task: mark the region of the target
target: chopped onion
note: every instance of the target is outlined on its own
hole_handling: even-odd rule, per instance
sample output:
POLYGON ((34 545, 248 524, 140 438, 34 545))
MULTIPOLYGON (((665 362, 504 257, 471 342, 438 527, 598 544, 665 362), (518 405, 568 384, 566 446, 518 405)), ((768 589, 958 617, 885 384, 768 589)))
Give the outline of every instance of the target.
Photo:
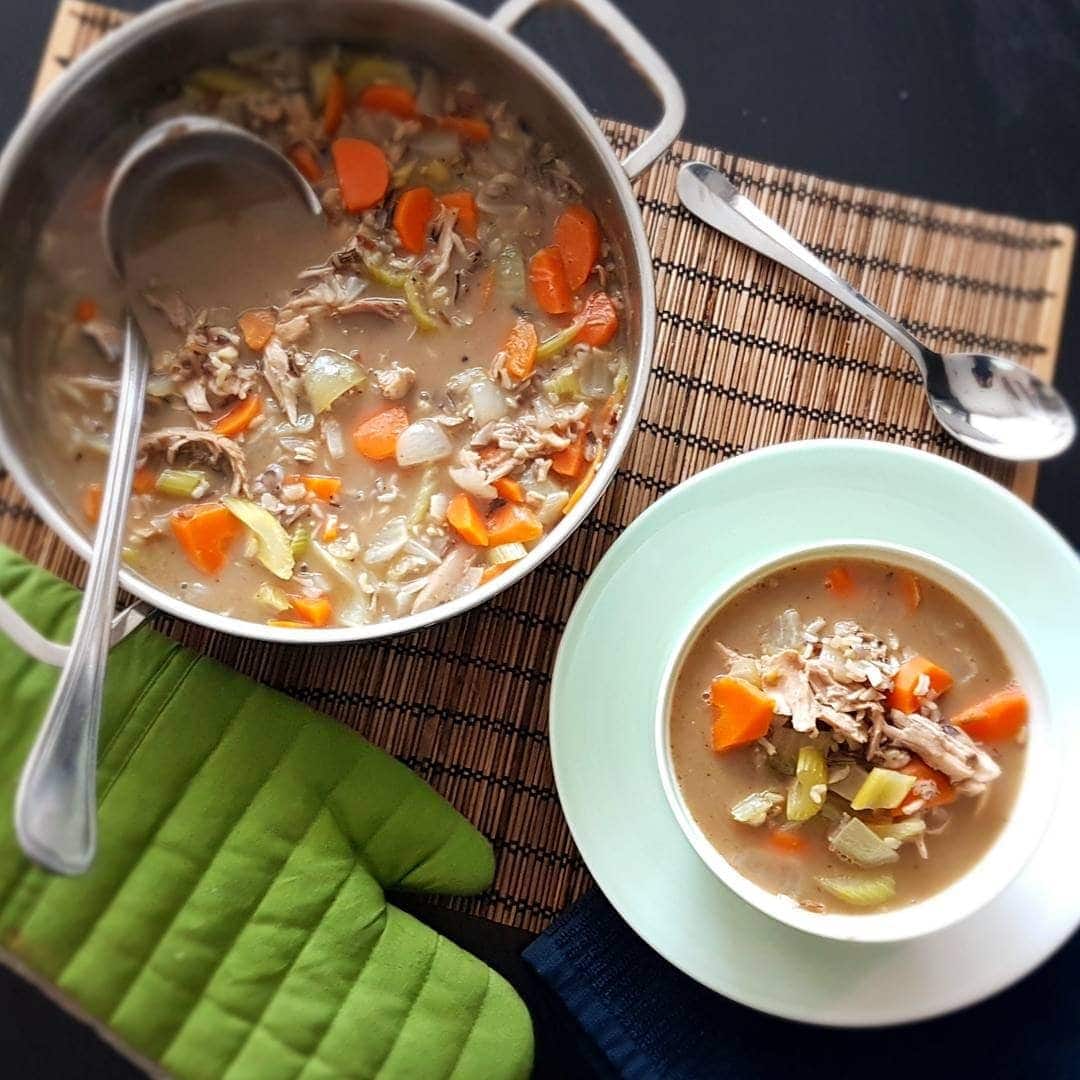
POLYGON ((468 393, 475 423, 480 426, 502 418, 507 415, 510 409, 506 396, 492 380, 484 376, 469 384, 468 393))
POLYGON ((302 377, 305 391, 316 413, 325 412, 342 394, 364 384, 365 375, 360 365, 349 357, 336 353, 325 351, 315 355, 304 371, 302 377))
POLYGON ((402 550, 409 539, 406 520, 402 515, 388 520, 375 535, 365 551, 364 562, 369 565, 379 565, 389 562, 402 550))
POLYGON ((344 458, 346 451, 342 429, 340 423, 332 418, 324 418, 322 424, 323 436, 328 452, 333 459, 338 460, 344 458))
POLYGON ((563 509, 569 500, 569 493, 565 491, 559 491, 545 495, 543 503, 536 512, 538 518, 543 525, 549 526, 557 521, 561 516, 563 509))
POLYGON ((396 458, 399 466, 406 467, 432 462, 446 458, 452 453, 453 447, 442 426, 431 419, 425 419, 412 423, 399 435, 396 446, 396 458))
POLYGON ((457 156, 460 152, 460 139, 458 133, 451 129, 439 128, 435 127, 424 130, 410 140, 410 147, 423 157, 448 160, 457 156))

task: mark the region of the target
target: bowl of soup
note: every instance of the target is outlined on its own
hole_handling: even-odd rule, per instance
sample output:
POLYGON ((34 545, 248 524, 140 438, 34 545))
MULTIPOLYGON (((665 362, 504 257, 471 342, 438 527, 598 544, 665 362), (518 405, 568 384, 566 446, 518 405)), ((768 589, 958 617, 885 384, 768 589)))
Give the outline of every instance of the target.
POLYGON ((681 121, 682 95, 666 66, 617 11, 589 6, 619 43, 636 54, 668 106, 661 126, 621 162, 587 110, 556 73, 508 32, 524 9, 519 4, 486 20, 443 0, 348 0, 304 5, 287 0, 164 3, 118 30, 74 64, 28 115, 0 159, 0 220, 5 224, 0 315, 0 451, 37 511, 75 549, 86 554, 99 507, 116 393, 117 356, 126 296, 110 276, 100 245, 100 206, 112 167, 149 123, 168 117, 213 116, 244 126, 286 155, 314 188, 325 212, 318 219, 245 167, 192 168, 161 187, 126 264, 130 290, 153 355, 140 455, 125 534, 124 586, 150 603, 216 629, 269 639, 307 642, 371 638, 416 628, 465 610, 526 574, 572 533, 610 480, 635 426, 651 357, 655 317, 650 256, 629 181, 670 143, 681 121))
POLYGON ((853 941, 896 941, 934 932, 973 913, 1007 887, 1033 851, 1049 819, 1056 790, 1052 729, 1037 663, 1020 630, 1002 605, 962 571, 930 555, 902 547, 853 541, 824 544, 786 554, 713 592, 670 656, 656 712, 656 752, 666 798, 686 837, 712 872, 751 905, 786 924, 820 936, 853 941))

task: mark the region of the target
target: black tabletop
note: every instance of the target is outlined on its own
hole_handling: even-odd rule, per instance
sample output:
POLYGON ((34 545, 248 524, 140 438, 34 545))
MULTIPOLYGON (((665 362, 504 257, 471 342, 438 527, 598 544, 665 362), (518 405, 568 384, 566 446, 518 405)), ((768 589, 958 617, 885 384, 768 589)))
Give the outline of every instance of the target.
MULTIPOLYGON (((689 101, 686 137, 756 158, 852 182, 1038 219, 1080 223, 1076 152, 1080 134, 1080 0, 754 0, 749 4, 711 0, 619 0, 622 8, 662 52, 682 79, 689 101)), ((26 984, 0 967, 0 1040, 8 1076, 135 1076, 132 1067, 26 984)), ((596 33, 569 11, 541 12, 523 27, 522 35, 560 68, 595 111, 646 124, 654 112, 648 93, 596 33)), ((518 959, 528 935, 440 909, 424 908, 423 917, 506 974, 520 988, 533 1013, 538 1035, 538 1074, 583 1076, 586 1065, 574 1053, 569 1020, 518 959)), ((936 1073, 960 1071, 965 1046, 1003 1025, 1013 1032, 1048 999, 1077 994, 1080 946, 1076 938, 1057 958, 997 1001, 911 1031, 913 1045, 933 1046, 933 1067, 923 1055, 916 1059, 936 1073)), ((24 108, 53 14, 52 1, 30 4, 0 3, 0 130, 7 135, 24 108)), ((1080 446, 1041 469, 1037 506, 1075 545, 1080 542, 1080 511, 1075 495, 1080 446)), ((1080 297, 1074 297, 1067 316, 1057 382, 1074 405, 1080 409, 1080 363, 1071 359, 1080 330, 1080 297)), ((847 1033, 823 1033, 812 1038, 815 1056, 842 1069, 847 1033)), ((793 1026, 755 1019, 763 1039, 793 1037, 793 1026)), ((118 0, 127 11, 151 6, 144 0, 118 0)), ((492 10, 492 0, 468 0, 480 12, 492 10)), ((1018 1058, 1001 1075, 1020 1075, 1018 1058)))

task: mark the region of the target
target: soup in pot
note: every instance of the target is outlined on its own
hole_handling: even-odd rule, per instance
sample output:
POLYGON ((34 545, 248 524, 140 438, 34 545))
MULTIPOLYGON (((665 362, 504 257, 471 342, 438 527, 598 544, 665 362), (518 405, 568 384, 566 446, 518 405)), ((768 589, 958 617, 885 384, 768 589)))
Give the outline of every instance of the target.
POLYGON ((697 824, 733 868, 763 888, 790 898, 810 911, 880 911, 916 903, 953 882, 975 864, 995 841, 1015 800, 1024 764, 1028 704, 999 645, 967 606, 935 583, 876 561, 854 558, 838 561, 813 559, 779 570, 739 592, 720 608, 690 647, 675 680, 670 713, 670 743, 677 783, 697 824))
MULTIPOLYGON (((243 619, 299 627, 368 624, 427 610, 489 582, 528 553, 589 489, 619 417, 628 382, 619 269, 584 189, 556 148, 526 128, 505 102, 487 99, 472 82, 388 58, 346 51, 267 48, 236 53, 222 66, 195 71, 175 96, 148 118, 198 111, 242 124, 281 149, 313 185, 326 212, 321 219, 248 166, 201 167, 180 172, 158 191, 127 265, 154 360, 128 526, 124 558, 144 579, 191 603, 243 619)), ((50 376, 40 427, 61 494, 91 526, 98 516, 113 406, 123 298, 107 272, 99 241, 100 204, 110 165, 138 130, 130 130, 79 178, 45 232, 29 297, 28 326, 50 376)))

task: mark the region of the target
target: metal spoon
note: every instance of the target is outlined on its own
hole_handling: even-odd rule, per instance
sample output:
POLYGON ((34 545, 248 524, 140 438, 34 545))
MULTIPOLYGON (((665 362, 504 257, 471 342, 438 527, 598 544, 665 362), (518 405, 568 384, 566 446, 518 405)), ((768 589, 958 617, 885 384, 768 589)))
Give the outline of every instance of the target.
POLYGON ((847 283, 734 187, 724 174, 703 162, 684 163, 679 173, 676 190, 687 209, 705 223, 804 277, 885 332, 910 355, 922 373, 927 396, 936 419, 957 440, 985 454, 1014 462, 1047 459, 1063 452, 1074 439, 1077 425, 1069 405, 1053 387, 1014 361, 990 355, 970 353, 939 354, 922 344, 902 325, 847 283))
MULTIPOLYGON (((23 851, 37 863, 57 873, 73 875, 85 872, 93 861, 96 845, 96 758, 102 694, 126 515, 137 455, 150 358, 147 344, 129 306, 125 319, 124 344, 114 431, 101 507, 82 604, 68 653, 49 709, 22 772, 15 803, 16 834, 23 851)), ((192 116, 170 119, 149 129, 135 142, 116 168, 106 194, 102 222, 102 236, 109 263, 123 281, 126 249, 148 193, 171 173, 202 161, 245 162, 281 175, 289 188, 298 192, 314 215, 323 212, 314 190, 284 156, 245 130, 216 119, 192 116)))

